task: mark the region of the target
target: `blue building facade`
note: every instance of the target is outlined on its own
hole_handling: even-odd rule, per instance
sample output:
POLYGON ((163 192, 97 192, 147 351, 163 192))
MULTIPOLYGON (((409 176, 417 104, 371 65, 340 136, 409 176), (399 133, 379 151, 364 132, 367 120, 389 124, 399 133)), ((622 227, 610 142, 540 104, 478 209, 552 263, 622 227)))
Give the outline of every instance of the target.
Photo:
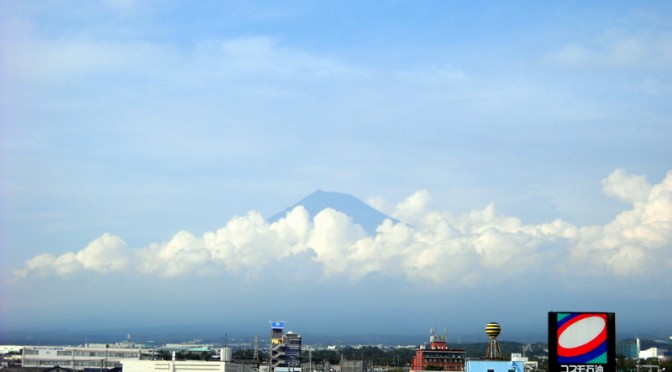
POLYGON ((465 372, 524 372, 524 362, 520 361, 505 361, 483 360, 468 360, 465 364, 465 372))

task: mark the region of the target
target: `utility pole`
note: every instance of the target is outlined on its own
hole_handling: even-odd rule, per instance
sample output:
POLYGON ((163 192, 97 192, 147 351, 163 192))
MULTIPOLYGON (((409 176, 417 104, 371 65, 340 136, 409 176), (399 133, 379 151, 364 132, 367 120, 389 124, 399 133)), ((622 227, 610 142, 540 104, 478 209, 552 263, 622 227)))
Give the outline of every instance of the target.
POLYGON ((253 357, 255 361, 259 361, 259 334, 255 335, 254 348, 254 357, 253 357))

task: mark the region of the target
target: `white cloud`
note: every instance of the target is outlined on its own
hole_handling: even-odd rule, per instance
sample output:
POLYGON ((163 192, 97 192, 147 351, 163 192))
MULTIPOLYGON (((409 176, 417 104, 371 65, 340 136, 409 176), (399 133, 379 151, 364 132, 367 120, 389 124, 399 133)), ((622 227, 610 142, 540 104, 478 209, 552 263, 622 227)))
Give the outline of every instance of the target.
POLYGON ((398 205, 396 207, 392 216, 408 223, 414 224, 415 223, 426 214, 426 208, 431 198, 429 192, 425 190, 421 190, 416 192, 398 205))
POLYGON ((630 175, 618 168, 603 181, 604 193, 632 203, 632 208, 622 212, 606 225, 578 227, 561 220, 535 225, 524 224, 519 218, 499 215, 492 204, 458 217, 429 208, 430 194, 426 191, 419 191, 398 204, 395 210, 395 217, 410 220, 412 224, 387 220, 379 226, 375 236, 370 236, 343 213, 330 209, 322 210, 311 221, 304 207, 297 207, 277 222, 268 224, 257 211, 233 218, 222 228, 197 236, 183 230, 167 241, 131 251, 119 237, 106 234, 95 240, 79 252, 68 252, 58 257, 48 254, 39 255, 27 261, 24 268, 16 272, 16 278, 51 275, 70 275, 83 270, 105 273, 133 269, 142 274, 169 277, 210 273, 223 270, 234 275, 251 277, 263 275, 265 269, 281 260, 310 252, 311 261, 299 260, 304 264, 319 264, 324 277, 342 276, 355 281, 373 273, 416 281, 427 281, 438 284, 475 285, 487 277, 510 278, 543 275, 569 267, 589 276, 604 277, 630 277, 668 270, 672 267, 672 170, 658 185, 650 186, 643 177, 630 175))
POLYGON ((387 205, 385 200, 381 197, 368 197, 366 201, 368 205, 384 213, 386 213, 387 205))
POLYGON ((608 195, 613 196, 620 200, 631 204, 644 202, 647 201, 651 191, 651 187, 644 176, 637 176, 629 175, 622 169, 617 169, 605 179, 602 182, 604 192, 608 195))
POLYGON ((276 232, 278 240, 286 243, 288 249, 284 254, 294 253, 298 253, 306 250, 305 242, 313 228, 313 223, 309 218, 307 210, 303 207, 300 206, 287 213, 285 217, 270 225, 270 230, 276 232))
POLYGON ((41 85, 60 84, 79 78, 104 77, 107 73, 123 71, 125 76, 133 77, 137 73, 142 72, 143 76, 159 76, 166 73, 163 69, 167 62, 175 63, 177 56, 172 47, 156 43, 155 44, 138 41, 123 41, 99 38, 84 34, 66 38, 46 38, 36 33, 32 24, 16 20, 12 20, 2 27, 4 32, 2 49, 8 51, 0 54, 0 71, 3 76, 23 84, 37 84, 41 85), (155 62, 162 61, 161 65, 155 62))
POLYGON ((119 237, 108 234, 104 234, 99 238, 91 243, 85 248, 76 254, 75 260, 84 268, 102 273, 125 270, 129 264, 127 256, 127 244, 119 237))
POLYGON ((15 271, 15 277, 18 279, 23 279, 27 277, 31 273, 42 276, 46 274, 47 271, 53 267, 55 260, 54 256, 50 254, 41 254, 30 259, 26 261, 26 265, 23 269, 15 271))
POLYGON ((569 44, 551 53, 547 58, 563 65, 574 66, 588 63, 595 59, 595 53, 585 47, 574 44, 569 44))
POLYGON ((150 246, 137 252, 137 256, 140 268, 143 272, 162 276, 171 277, 197 270, 209 261, 210 257, 209 253, 204 248, 202 239, 197 238, 188 232, 184 231, 179 231, 169 242, 151 244, 150 246))
MULTIPOLYGON (((1 26, 0 75, 20 85, 33 84, 40 86, 71 84, 112 79, 140 85, 146 90, 148 81, 159 86, 170 85, 172 90, 178 91, 197 88, 212 90, 219 90, 232 87, 254 89, 256 85, 262 84, 268 89, 279 83, 291 80, 295 84, 303 81, 352 74, 356 71, 338 62, 307 51, 283 45, 273 38, 266 36, 254 36, 199 40, 186 47, 170 42, 147 41, 136 38, 121 38, 116 34, 77 33, 73 35, 43 35, 33 23, 18 19, 11 19, 1 26)), ((135 1, 123 0, 108 1, 110 6, 122 12, 132 11, 135 1)))
POLYGON ((317 214, 314 219, 315 227, 307 243, 316 253, 316 260, 320 262, 324 265, 324 271, 325 275, 347 272, 351 270, 350 265, 354 263, 353 257, 356 253, 356 242, 360 239, 365 237, 365 232, 360 226, 353 224, 350 218, 342 213, 328 208, 317 214))
POLYGON ((627 175, 623 170, 616 170, 605 181, 605 190, 622 199, 634 203, 633 208, 619 214, 609 224, 580 228, 578 241, 571 249, 572 256, 578 261, 598 267, 606 267, 619 276, 628 276, 647 272, 651 273, 671 268, 670 261, 672 255, 672 172, 668 172, 667 176, 660 184, 650 187, 642 177, 627 175), (649 190, 648 195, 644 195, 644 190, 649 190))
POLYGON ((672 60, 672 36, 666 32, 651 31, 635 33, 628 33, 610 30, 591 40, 569 43, 548 54, 546 60, 569 67, 614 67, 618 68, 639 67, 658 67, 669 69, 669 65, 672 60))
POLYGON ((29 275, 46 276, 53 273, 62 276, 70 275, 83 270, 89 270, 104 274, 111 272, 123 271, 129 268, 129 254, 127 244, 119 237, 106 233, 90 243, 83 249, 76 253, 68 252, 56 257, 50 254, 45 254, 39 255, 27 261, 24 268, 15 272, 16 278, 25 278, 29 275))

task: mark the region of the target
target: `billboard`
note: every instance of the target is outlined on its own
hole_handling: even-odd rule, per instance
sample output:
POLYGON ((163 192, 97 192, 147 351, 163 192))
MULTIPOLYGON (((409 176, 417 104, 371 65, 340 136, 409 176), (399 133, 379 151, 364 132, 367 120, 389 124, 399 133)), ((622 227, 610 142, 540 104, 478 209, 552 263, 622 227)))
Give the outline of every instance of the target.
POLYGON ((608 372, 615 371, 616 342, 615 327, 615 314, 604 312, 549 312, 548 318, 549 356, 549 372, 608 372))
POLYGON ((271 341, 272 345, 277 345, 282 343, 283 334, 284 326, 284 322, 280 321, 275 321, 271 322, 271 341))

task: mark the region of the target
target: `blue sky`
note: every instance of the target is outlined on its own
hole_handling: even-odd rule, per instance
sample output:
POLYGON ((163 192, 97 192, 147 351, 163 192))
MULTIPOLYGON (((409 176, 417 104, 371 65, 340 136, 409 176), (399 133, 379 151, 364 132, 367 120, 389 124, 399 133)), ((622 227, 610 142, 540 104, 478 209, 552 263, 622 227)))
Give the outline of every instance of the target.
POLYGON ((625 330, 672 333, 669 315, 672 259, 672 8, 668 2, 447 2, 443 1, 307 2, 200 2, 112 0, 95 2, 47 1, 3 1, 0 5, 0 162, 1 324, 5 328, 97 325, 101 314, 115 313, 121 325, 221 322, 220 308, 230 308, 226 321, 253 324, 282 318, 304 328, 330 328, 323 315, 352 325, 344 330, 384 332, 390 322, 405 322, 407 333, 435 326, 477 333, 489 320, 542 333, 547 310, 615 310, 625 330), (262 220, 318 189, 350 193, 402 222, 381 227, 375 237, 364 234, 345 217, 329 210, 312 221, 299 209, 275 226, 262 220), (278 311, 258 303, 260 297, 275 303, 292 298, 297 310, 278 311), (265 290, 287 274, 286 285, 270 294, 265 290), (344 304, 358 303, 357 310, 343 311, 344 304), (228 296, 212 300, 211 293, 236 294, 228 296))

